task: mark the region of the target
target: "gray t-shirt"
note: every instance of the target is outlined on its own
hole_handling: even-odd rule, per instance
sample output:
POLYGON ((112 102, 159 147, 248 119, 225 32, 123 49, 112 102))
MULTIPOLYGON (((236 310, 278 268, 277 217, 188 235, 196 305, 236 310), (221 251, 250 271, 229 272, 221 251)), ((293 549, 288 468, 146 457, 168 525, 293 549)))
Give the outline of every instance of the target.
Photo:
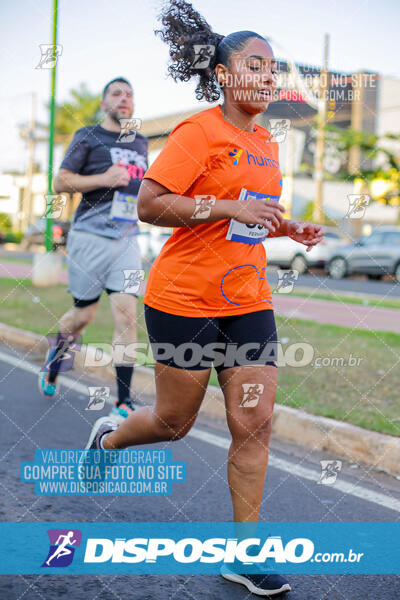
POLYGON ((120 159, 121 164, 126 167, 131 177, 130 183, 126 187, 112 188, 101 188, 82 194, 82 199, 74 216, 73 229, 84 231, 111 238, 118 238, 137 234, 139 230, 137 224, 130 222, 110 219, 110 214, 113 197, 116 191, 136 196, 148 164, 147 150, 148 146, 148 139, 137 132, 134 141, 116 141, 121 137, 119 133, 107 130, 99 125, 80 128, 75 134, 60 167, 82 175, 90 175, 103 173, 120 159))

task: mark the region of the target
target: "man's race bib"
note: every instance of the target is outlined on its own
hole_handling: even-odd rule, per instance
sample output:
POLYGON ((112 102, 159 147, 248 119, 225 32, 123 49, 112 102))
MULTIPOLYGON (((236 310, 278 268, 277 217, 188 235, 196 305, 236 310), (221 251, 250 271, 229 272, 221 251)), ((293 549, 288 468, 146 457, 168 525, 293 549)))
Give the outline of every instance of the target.
POLYGON ((135 223, 138 221, 137 204, 137 196, 116 191, 114 192, 111 209, 110 213, 109 218, 113 220, 126 221, 135 223))
MULTIPOLYGON (((227 240, 250 244, 258 244, 265 240, 268 236, 269 230, 261 225, 246 224, 239 222, 234 219, 231 219, 226 238, 227 240)), ((255 192, 242 188, 239 198, 239 201, 246 201, 252 198, 258 198, 266 201, 270 200, 279 201, 280 196, 271 195, 255 192)))

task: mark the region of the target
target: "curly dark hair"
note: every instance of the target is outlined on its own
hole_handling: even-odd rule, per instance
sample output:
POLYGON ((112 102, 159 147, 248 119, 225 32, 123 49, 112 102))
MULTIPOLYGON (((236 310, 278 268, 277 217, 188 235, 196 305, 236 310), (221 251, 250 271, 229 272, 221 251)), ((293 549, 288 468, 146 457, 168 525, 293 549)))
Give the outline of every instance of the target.
POLYGON ((251 31, 242 31, 233 33, 226 36, 213 32, 206 20, 193 8, 192 4, 183 0, 170 0, 169 4, 165 6, 159 18, 163 27, 154 33, 169 45, 170 63, 168 67, 168 73, 174 80, 187 81, 195 75, 199 78, 195 91, 197 100, 206 100, 213 103, 220 98, 221 92, 215 73, 215 65, 220 64, 228 66, 232 52, 240 50, 249 38, 255 37, 265 40, 263 36, 251 31), (208 65, 204 68, 196 68, 195 63, 197 56, 194 47, 195 45, 210 46, 215 50, 210 49, 211 55, 207 55, 210 59, 208 65))

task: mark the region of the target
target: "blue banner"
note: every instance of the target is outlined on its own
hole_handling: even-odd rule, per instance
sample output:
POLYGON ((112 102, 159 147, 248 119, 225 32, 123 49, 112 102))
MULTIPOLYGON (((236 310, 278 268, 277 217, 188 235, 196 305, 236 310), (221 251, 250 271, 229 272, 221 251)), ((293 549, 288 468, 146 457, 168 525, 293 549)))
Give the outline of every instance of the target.
POLYGON ((321 574, 400 574, 400 522, 327 523, 313 522, 242 524, 223 522, 120 522, 116 523, 104 522, 42 523, 0 523, 0 574, 218 574, 222 565, 249 573, 264 573, 321 574))

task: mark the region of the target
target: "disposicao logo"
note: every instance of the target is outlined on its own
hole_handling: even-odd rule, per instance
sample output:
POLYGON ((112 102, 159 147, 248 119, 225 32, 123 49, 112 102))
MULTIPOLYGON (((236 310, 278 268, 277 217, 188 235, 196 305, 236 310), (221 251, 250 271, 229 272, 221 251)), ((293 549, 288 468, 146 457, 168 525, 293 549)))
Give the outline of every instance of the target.
POLYGON ((113 539, 103 538, 88 538, 83 563, 105 563, 109 561, 113 563, 155 563, 168 557, 181 564, 200 563, 232 563, 236 560, 247 563, 264 563, 268 558, 272 558, 278 563, 303 563, 310 560, 314 552, 314 544, 309 538, 294 538, 284 545, 280 536, 270 536, 263 542, 258 538, 250 538, 242 540, 222 538, 212 538, 201 540, 193 537, 176 540, 169 538, 134 538, 130 539, 122 538, 113 539), (248 555, 247 551, 250 546, 257 547, 259 555, 248 555))
POLYGON ((74 556, 75 548, 80 546, 82 538, 82 534, 80 530, 54 529, 46 530, 49 537, 50 545, 49 551, 46 559, 41 566, 44 567, 66 567, 71 564, 74 556))

